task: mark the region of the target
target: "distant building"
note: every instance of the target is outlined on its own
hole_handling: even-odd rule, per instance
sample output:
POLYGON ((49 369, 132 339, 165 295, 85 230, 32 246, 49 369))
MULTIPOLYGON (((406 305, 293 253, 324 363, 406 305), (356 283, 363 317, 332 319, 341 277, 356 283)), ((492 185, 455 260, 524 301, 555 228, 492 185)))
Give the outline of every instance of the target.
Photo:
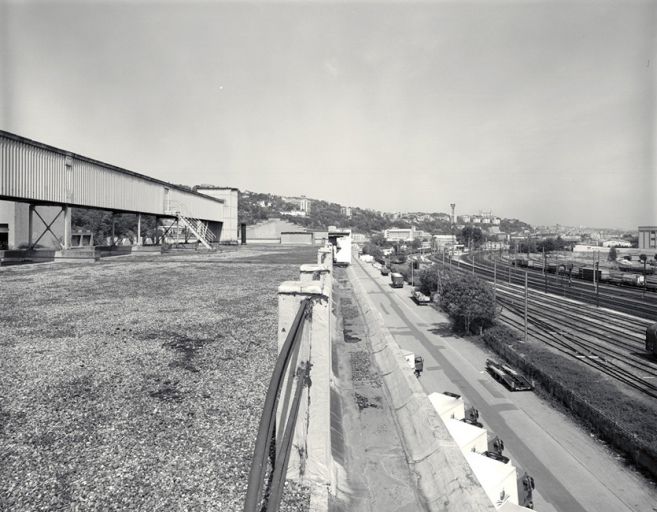
POLYGON ((639 249, 657 249, 657 226, 638 226, 638 245, 639 249))
POLYGON ((284 201, 295 205, 299 211, 303 211, 307 214, 310 213, 311 205, 312 201, 304 196, 303 195, 299 197, 283 197, 284 201))
POLYGON ((238 195, 239 191, 237 188, 206 185, 194 186, 194 190, 200 193, 219 199, 223 199, 224 221, 221 230, 219 240, 224 243, 236 243, 238 240, 238 195))
POLYGON ((604 247, 622 247, 629 248, 633 245, 629 242, 624 240, 609 240, 602 243, 603 248, 604 247))
POLYGON ((347 217, 351 217, 352 215, 352 211, 351 207, 346 206, 342 206, 341 209, 341 214, 347 217))
POLYGON ((387 241, 391 242, 408 241, 413 241, 415 237, 415 227, 409 228, 392 228, 384 230, 384 237, 387 241))

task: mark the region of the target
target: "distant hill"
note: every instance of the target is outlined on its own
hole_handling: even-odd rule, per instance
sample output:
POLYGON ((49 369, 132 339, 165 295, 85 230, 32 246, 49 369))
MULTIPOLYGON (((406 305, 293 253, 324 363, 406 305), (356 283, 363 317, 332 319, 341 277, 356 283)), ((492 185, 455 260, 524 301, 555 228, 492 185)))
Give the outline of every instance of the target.
MULTIPOLYGON (((280 217, 306 228, 325 231, 329 226, 349 227, 356 232, 368 234, 394 227, 407 228, 414 226, 418 229, 434 234, 448 234, 451 230, 449 214, 442 212, 427 213, 419 212, 395 214, 354 207, 349 208, 351 215, 347 215, 342 205, 321 200, 308 198, 311 202, 310 211, 304 216, 300 215, 295 204, 286 201, 283 197, 272 194, 243 191, 239 191, 238 222, 252 225, 260 221, 275 217, 280 217)), ((500 229, 504 232, 514 232, 531 229, 530 225, 516 219, 502 219, 500 229)))

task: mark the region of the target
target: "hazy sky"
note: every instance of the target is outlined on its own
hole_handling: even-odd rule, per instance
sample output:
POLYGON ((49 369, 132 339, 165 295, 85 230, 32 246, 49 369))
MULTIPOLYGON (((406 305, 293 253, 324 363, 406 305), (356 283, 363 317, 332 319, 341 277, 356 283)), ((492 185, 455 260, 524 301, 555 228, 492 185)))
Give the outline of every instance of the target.
POLYGON ((283 195, 305 195, 349 205, 392 211, 447 211, 453 201, 459 214, 487 210, 533 223, 631 227, 657 223, 657 108, 657 5, 656 1, 358 2, 40 2, 0 1, 0 128, 171 182, 189 184, 209 183, 283 195))

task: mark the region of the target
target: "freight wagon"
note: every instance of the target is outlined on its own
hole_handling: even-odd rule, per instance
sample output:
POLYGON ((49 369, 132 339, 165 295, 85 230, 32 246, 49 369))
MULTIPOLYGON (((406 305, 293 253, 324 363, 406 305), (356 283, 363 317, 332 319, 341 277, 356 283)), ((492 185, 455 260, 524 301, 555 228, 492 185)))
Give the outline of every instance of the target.
POLYGON ((487 371, 492 375, 495 380, 502 383, 512 391, 528 391, 533 390, 533 385, 523 376, 516 371, 507 366, 488 359, 486 362, 487 371))

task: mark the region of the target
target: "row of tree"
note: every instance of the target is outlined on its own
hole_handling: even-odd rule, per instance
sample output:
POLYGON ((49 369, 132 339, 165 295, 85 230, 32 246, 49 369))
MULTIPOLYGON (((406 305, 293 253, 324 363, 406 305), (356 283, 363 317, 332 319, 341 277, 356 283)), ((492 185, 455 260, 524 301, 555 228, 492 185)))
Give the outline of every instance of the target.
MULTIPOLYGON (((112 237, 112 213, 104 210, 86 209, 74 208, 72 212, 71 225, 73 231, 90 231, 93 235, 94 245, 103 245, 107 239, 112 237)), ((137 216, 134 214, 116 214, 114 217, 114 236, 119 239, 128 239, 133 243, 137 242, 137 216)), ((142 215, 140 230, 141 236, 148 238, 155 239, 158 235, 155 216, 142 215)))

